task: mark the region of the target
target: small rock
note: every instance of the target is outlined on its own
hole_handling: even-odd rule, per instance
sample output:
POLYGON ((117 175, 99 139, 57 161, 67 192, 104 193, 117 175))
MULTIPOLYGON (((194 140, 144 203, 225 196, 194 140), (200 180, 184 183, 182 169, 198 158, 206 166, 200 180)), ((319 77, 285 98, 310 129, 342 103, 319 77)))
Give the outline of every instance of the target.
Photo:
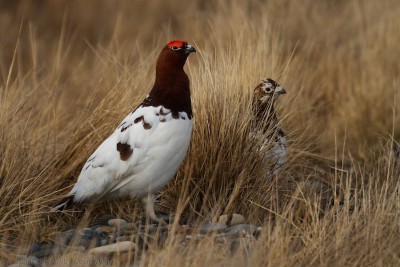
POLYGON ((125 232, 125 230, 121 229, 120 229, 114 233, 115 237, 119 237, 124 236, 125 232))
POLYGON ((202 234, 217 233, 225 231, 227 229, 227 225, 224 223, 207 223, 209 224, 205 224, 200 227, 199 232, 202 234))
POLYGON ((41 245, 37 243, 33 243, 28 250, 28 254, 30 254, 40 250, 41 249, 41 245))
POLYGON ((248 224, 239 224, 228 228, 226 232, 229 237, 229 238, 234 239, 232 238, 237 238, 250 235, 258 237, 261 232, 262 229, 263 228, 248 224))
MULTIPOLYGON (((89 228, 95 231, 96 231, 96 229, 103 226, 104 225, 97 224, 95 225, 91 225, 89 228)), ((108 222, 107 223, 108 225, 108 222)))
POLYGON ((89 250, 89 254, 100 255, 116 253, 121 253, 131 251, 136 249, 136 244, 130 241, 122 241, 124 242, 119 242, 117 243, 104 246, 95 248, 89 250))
POLYGON ((83 247, 85 251, 88 247, 89 249, 90 244, 91 244, 90 240, 86 239, 80 239, 77 245, 77 247, 83 247))
POLYGON ((227 224, 230 223, 230 226, 238 225, 239 224, 243 224, 245 223, 245 219, 242 215, 234 213, 230 222, 227 222, 229 216, 226 214, 220 216, 218 220, 219 223, 223 223, 227 224))
POLYGON ((98 234, 101 235, 106 234, 113 233, 114 229, 113 227, 109 226, 101 226, 93 230, 98 234))
POLYGON ((91 222, 91 226, 98 225, 100 225, 109 226, 108 222, 110 221, 108 220, 114 219, 117 217, 113 215, 105 215, 100 217, 99 217, 95 219, 91 222))
POLYGON ((96 234, 96 232, 90 228, 86 228, 82 229, 80 234, 82 239, 91 240, 96 234))
POLYGON ((100 245, 101 246, 105 246, 109 244, 108 240, 104 238, 102 240, 101 238, 100 245))
POLYGON ((32 256, 39 258, 48 257, 46 256, 50 255, 53 249, 54 245, 51 243, 47 244, 45 244, 41 245, 41 249, 40 250, 33 253, 32 252, 32 256))
POLYGON ((119 229, 123 229, 121 230, 125 229, 126 225, 127 225, 127 221, 123 219, 118 219, 118 218, 116 219, 112 219, 108 221, 108 225, 112 227, 118 228, 119 229))

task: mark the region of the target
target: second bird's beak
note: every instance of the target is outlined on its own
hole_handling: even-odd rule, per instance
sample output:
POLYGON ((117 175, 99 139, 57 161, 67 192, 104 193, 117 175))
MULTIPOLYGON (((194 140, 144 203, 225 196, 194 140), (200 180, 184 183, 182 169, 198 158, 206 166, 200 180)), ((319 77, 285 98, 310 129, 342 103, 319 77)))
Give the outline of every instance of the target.
POLYGON ((189 54, 193 52, 196 52, 196 49, 190 45, 187 45, 185 49, 185 54, 189 54))
POLYGON ((279 95, 282 94, 286 94, 285 88, 284 90, 283 88, 279 86, 279 87, 276 88, 274 93, 279 95))

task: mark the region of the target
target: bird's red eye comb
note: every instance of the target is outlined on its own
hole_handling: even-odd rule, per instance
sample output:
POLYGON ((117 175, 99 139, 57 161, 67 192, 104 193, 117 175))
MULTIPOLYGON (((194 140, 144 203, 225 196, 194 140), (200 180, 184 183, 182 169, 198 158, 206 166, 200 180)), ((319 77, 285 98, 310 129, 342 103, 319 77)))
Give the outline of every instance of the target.
POLYGON ((175 46, 181 48, 183 47, 183 45, 188 43, 187 41, 183 40, 173 40, 169 42, 168 42, 167 46, 170 48, 174 47, 175 46))

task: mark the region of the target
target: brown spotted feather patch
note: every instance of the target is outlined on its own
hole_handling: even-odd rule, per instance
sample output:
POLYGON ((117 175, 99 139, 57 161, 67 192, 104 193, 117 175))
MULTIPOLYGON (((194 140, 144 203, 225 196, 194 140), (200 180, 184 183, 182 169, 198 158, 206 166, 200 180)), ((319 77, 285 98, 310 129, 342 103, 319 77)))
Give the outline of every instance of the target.
POLYGON ((120 158, 123 162, 124 161, 128 160, 133 153, 133 150, 129 144, 123 144, 119 142, 118 144, 117 142, 117 150, 120 154, 120 158))

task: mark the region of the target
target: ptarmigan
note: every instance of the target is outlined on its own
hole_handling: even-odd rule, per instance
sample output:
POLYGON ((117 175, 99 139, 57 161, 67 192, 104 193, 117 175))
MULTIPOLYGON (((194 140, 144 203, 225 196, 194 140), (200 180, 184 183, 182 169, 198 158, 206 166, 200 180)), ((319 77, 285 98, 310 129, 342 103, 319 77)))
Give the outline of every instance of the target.
POLYGON ((76 183, 65 199, 58 204, 53 210, 62 210, 73 203, 96 202, 121 198, 140 198, 145 209, 147 216, 154 220, 159 221, 154 211, 154 194, 170 180, 177 171, 185 156, 190 142, 192 129, 192 111, 189 80, 183 68, 189 54, 197 51, 187 41, 175 40, 170 42, 162 49, 157 61, 155 82, 151 91, 144 101, 123 120, 116 129, 96 150, 89 158, 84 165, 76 183))
POLYGON ((286 139, 279 120, 274 109, 274 103, 281 94, 285 94, 286 92, 279 84, 270 78, 267 78, 262 80, 260 84, 255 87, 253 95, 253 115, 254 115, 252 136, 258 138, 262 138, 261 143, 260 151, 264 152, 265 147, 270 148, 265 155, 265 159, 271 166, 270 170, 272 174, 278 174, 286 162, 286 139))

